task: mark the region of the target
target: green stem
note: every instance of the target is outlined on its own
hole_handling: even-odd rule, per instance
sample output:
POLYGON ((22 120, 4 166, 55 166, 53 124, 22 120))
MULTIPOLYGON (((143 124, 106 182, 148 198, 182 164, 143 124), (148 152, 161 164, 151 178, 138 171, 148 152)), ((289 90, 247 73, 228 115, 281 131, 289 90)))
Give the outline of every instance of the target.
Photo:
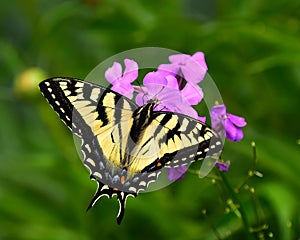
POLYGON ((250 227, 247 219, 246 216, 245 212, 241 203, 237 197, 235 192, 231 186, 230 185, 223 172, 219 171, 219 174, 221 178, 222 179, 225 186, 228 191, 228 192, 234 203, 238 205, 239 207, 238 211, 245 229, 246 229, 247 235, 247 239, 254 239, 253 236, 250 231, 250 227))
MULTIPOLYGON (((199 170, 189 169, 188 167, 187 171, 192 174, 199 176, 200 172, 199 170)), ((221 179, 219 176, 210 174, 211 175, 207 175, 206 178, 218 180, 222 180, 221 179)))

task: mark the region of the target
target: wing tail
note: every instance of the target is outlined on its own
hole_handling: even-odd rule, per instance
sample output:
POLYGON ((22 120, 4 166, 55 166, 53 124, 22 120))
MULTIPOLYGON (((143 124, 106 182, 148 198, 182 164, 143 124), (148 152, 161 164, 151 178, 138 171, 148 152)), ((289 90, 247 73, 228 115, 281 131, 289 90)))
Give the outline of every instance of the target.
MULTIPOLYGON (((95 204, 102 196, 106 196, 109 198, 113 197, 115 194, 117 197, 117 199, 119 203, 119 211, 117 217, 117 223, 120 225, 124 216, 126 204, 127 197, 130 196, 136 197, 137 195, 137 193, 131 192, 124 192, 114 188, 111 188, 107 185, 102 183, 97 180, 98 186, 98 188, 95 194, 87 208, 87 211, 91 209, 95 204)), ((94 180, 96 179, 92 176, 91 178, 94 180)))

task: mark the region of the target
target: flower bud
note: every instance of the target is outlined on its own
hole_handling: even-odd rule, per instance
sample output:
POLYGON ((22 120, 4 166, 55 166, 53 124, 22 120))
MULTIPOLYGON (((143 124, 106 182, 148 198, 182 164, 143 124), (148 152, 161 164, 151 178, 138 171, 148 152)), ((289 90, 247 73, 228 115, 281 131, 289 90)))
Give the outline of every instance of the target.
POLYGON ((39 68, 34 68, 29 68, 22 72, 16 77, 14 85, 14 89, 17 95, 21 98, 27 100, 32 100, 36 98, 36 97, 40 95, 38 85, 41 81, 47 78, 46 73, 42 70, 39 68))

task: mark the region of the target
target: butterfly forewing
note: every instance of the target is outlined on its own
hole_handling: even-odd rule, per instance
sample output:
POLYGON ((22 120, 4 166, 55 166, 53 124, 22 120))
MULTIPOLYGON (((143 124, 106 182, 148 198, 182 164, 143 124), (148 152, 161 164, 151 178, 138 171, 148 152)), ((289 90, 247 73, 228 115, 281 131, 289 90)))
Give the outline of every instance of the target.
POLYGON ((132 163, 132 168, 137 168, 143 172, 146 171, 154 171, 163 167, 176 167, 189 164, 194 161, 204 159, 205 157, 212 156, 219 154, 223 147, 222 142, 217 133, 215 132, 206 124, 184 115, 176 113, 164 112, 153 112, 152 116, 152 120, 147 129, 149 132, 146 131, 140 138, 140 146, 144 147, 138 150, 135 158, 132 163), (155 152, 151 158, 147 161, 141 161, 139 160, 145 158, 144 152, 151 156, 150 153, 155 152), (150 152, 151 148, 156 150, 150 152))

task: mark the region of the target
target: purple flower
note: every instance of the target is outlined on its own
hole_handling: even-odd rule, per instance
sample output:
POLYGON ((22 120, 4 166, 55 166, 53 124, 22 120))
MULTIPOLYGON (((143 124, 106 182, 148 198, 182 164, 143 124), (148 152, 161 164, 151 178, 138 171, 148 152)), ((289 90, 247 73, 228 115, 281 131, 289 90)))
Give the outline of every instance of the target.
POLYGON ((156 84, 158 83, 169 87, 175 89, 179 90, 181 95, 189 105, 197 105, 203 98, 203 92, 201 88, 199 86, 192 83, 187 83, 182 89, 182 78, 177 76, 176 77, 172 75, 167 75, 166 72, 158 70, 157 72, 151 72, 146 75, 143 81, 144 85, 146 85, 152 83, 156 84))
POLYGON ((182 179, 184 177, 187 170, 186 166, 179 166, 175 168, 167 168, 168 178, 169 180, 174 181, 182 179))
POLYGON ((226 163, 220 161, 216 161, 215 163, 215 167, 216 166, 218 167, 220 171, 226 171, 226 173, 229 169, 230 162, 229 160, 225 162, 226 163))
POLYGON ((200 52, 196 52, 195 54, 191 56, 186 54, 182 54, 170 55, 169 59, 171 63, 169 64, 162 64, 158 67, 158 71, 159 70, 167 73, 164 74, 176 76, 177 75, 182 75, 188 83, 192 83, 197 84, 201 81, 202 81, 205 75, 208 68, 207 67, 204 56, 204 53, 200 52))
POLYGON ((247 124, 244 118, 237 116, 232 114, 226 113, 226 106, 224 105, 216 105, 211 109, 210 114, 212 123, 212 127, 220 134, 218 135, 224 135, 228 140, 233 141, 240 141, 243 137, 243 132, 241 128, 245 126, 247 124))
MULTIPOLYGON (((144 87, 135 87, 135 89, 138 93, 136 99, 137 104, 141 106, 150 101, 154 101, 158 103, 155 108, 156 112, 160 110, 181 113, 196 119, 200 118, 198 115, 196 110, 187 102, 183 96, 182 92, 176 87, 177 81, 174 77, 170 75, 166 76, 160 74, 160 72, 149 72, 145 77, 143 83, 144 83, 144 87)), ((201 118, 202 122, 205 119, 201 118)))
POLYGON ((203 99, 203 94, 202 90, 198 85, 199 82, 202 81, 207 71, 207 67, 204 56, 203 52, 197 52, 192 56, 185 54, 170 55, 169 59, 171 63, 169 64, 162 64, 158 67, 158 71, 165 76, 170 75, 176 77, 177 81, 178 88, 182 91, 182 95, 185 100, 191 105, 196 105, 203 99), (185 86, 183 86, 183 80, 187 81, 186 82, 185 86))
POLYGON ((157 72, 150 72, 146 74, 143 80, 143 84, 146 85, 153 84, 157 84, 169 87, 170 88, 179 90, 179 88, 177 80, 174 76, 170 75, 166 75, 163 73, 159 71, 155 71, 157 72))
POLYGON ((203 98, 203 92, 201 88, 197 85, 193 84, 189 84, 187 83, 183 89, 181 91, 183 98, 191 105, 197 105, 203 98))
POLYGON ((124 59, 125 69, 123 75, 122 72, 122 67, 120 63, 116 62, 114 62, 113 66, 107 69, 105 73, 105 78, 113 85, 111 89, 129 98, 132 98, 134 89, 132 85, 131 84, 138 76, 138 66, 136 62, 132 60, 128 59, 124 59))

